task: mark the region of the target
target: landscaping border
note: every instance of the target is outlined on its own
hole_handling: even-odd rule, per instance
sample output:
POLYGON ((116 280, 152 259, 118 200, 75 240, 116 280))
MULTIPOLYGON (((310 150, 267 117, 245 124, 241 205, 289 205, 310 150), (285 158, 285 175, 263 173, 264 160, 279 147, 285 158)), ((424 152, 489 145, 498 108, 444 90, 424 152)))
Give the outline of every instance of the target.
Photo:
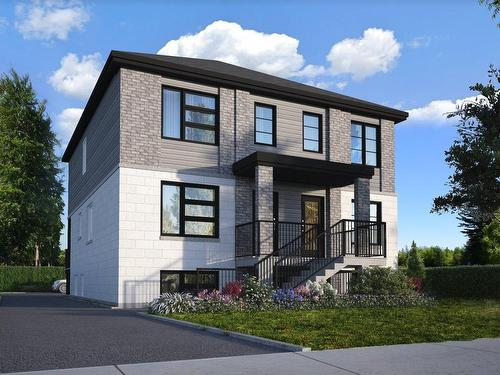
POLYGON ((293 352, 310 352, 311 348, 270 339, 252 335, 239 333, 231 331, 228 331, 221 329, 196 323, 189 322, 142 312, 137 312, 137 314, 145 318, 157 320, 167 323, 193 329, 202 330, 219 335, 232 337, 238 339, 250 342, 282 349, 293 352))

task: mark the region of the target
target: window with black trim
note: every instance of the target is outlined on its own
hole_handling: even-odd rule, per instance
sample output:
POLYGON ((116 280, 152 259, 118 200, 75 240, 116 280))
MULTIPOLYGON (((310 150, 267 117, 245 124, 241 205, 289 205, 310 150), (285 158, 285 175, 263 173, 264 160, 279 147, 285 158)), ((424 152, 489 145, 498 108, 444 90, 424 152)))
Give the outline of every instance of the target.
POLYGON ((210 291, 215 289, 219 289, 219 271, 203 271, 160 271, 160 294, 166 293, 181 292, 196 294, 198 292, 206 289, 210 291))
POLYGON ((258 103, 255 103, 255 123, 254 127, 255 131, 255 143, 259 144, 275 146, 276 144, 276 108, 275 106, 258 103))
POLYGON ((351 125, 351 162, 354 163, 375 166, 379 166, 379 142, 378 127, 360 123, 352 122, 351 125))
POLYGON ((311 113, 303 112, 303 150, 308 151, 320 153, 322 152, 322 120, 321 115, 311 113))
POLYGON ((218 126, 217 103, 217 97, 213 95, 170 87, 163 87, 162 124, 162 137, 200 143, 214 144, 218 144, 218 126))
POLYGON ((167 236, 204 237, 218 237, 219 212, 219 191, 217 186, 213 186, 172 182, 162 182, 161 186, 162 190, 161 197, 161 234, 167 236))

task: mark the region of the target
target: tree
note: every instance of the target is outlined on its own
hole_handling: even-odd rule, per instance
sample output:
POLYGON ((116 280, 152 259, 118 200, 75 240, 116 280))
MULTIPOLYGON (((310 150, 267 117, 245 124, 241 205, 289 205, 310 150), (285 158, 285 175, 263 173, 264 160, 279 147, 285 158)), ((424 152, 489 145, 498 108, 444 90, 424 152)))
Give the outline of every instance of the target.
POLYGON ((45 113, 45 103, 37 99, 28 76, 19 76, 13 69, 9 75, 3 74, 0 78, 0 263, 15 264, 33 264, 35 248, 39 250, 42 261, 55 264, 59 251, 59 240, 62 224, 60 217, 63 209, 62 193, 63 187, 59 177, 60 171, 54 149, 58 142, 50 126, 51 122, 45 113))
POLYGON ((483 228, 483 235, 481 241, 483 247, 488 256, 488 264, 500 264, 500 211, 497 211, 494 218, 488 225, 483 228))
POLYGON ((410 277, 416 277, 423 278, 425 274, 424 263, 419 253, 418 254, 417 246, 414 240, 411 245, 410 250, 408 254, 407 265, 408 263, 407 274, 410 277))
POLYGON ((500 206, 500 90, 495 86, 494 82, 500 83, 500 71, 491 65, 489 72, 490 81, 486 84, 477 83, 469 88, 479 94, 476 99, 465 103, 447 117, 458 117, 459 121, 457 126, 458 138, 445 153, 447 163, 454 171, 447 181, 450 189, 447 194, 435 198, 432 211, 437 213, 452 212, 457 214, 464 232, 469 238, 466 248, 469 260, 473 263, 485 263, 485 258, 481 243, 482 232, 484 227, 490 223, 500 206))
MULTIPOLYGON (((492 18, 496 20, 496 16, 500 13, 500 0, 479 0, 479 3, 487 6, 490 11, 492 11, 492 18)), ((500 27, 500 23, 498 23, 497 26, 500 27)))

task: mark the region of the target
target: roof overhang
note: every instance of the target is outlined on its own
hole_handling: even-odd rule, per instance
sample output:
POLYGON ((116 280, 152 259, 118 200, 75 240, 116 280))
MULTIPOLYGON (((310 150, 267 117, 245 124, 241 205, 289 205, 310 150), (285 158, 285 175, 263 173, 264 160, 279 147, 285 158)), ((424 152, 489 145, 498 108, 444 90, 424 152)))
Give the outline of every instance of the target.
POLYGON ((353 184, 356 178, 366 178, 371 179, 374 174, 374 167, 355 164, 350 164, 292 156, 266 152, 254 152, 254 153, 234 163, 232 167, 234 174, 238 176, 254 177, 255 173, 255 167, 259 165, 269 166, 273 166, 273 176, 274 180, 296 183, 301 183, 330 188, 347 186, 353 184))

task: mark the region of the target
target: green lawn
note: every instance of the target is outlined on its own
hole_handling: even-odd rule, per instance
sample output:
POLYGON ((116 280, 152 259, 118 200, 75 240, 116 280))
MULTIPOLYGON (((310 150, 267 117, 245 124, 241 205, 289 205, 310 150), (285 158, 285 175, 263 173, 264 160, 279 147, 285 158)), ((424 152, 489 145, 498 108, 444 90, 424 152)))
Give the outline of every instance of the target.
POLYGON ((205 313, 180 314, 168 315, 171 317, 216 327, 306 346, 316 350, 381 345, 426 342, 437 342, 449 340, 467 340, 485 337, 500 337, 500 300, 446 300, 433 307, 405 308, 342 308, 323 310, 301 311, 296 310, 263 312, 205 313))

